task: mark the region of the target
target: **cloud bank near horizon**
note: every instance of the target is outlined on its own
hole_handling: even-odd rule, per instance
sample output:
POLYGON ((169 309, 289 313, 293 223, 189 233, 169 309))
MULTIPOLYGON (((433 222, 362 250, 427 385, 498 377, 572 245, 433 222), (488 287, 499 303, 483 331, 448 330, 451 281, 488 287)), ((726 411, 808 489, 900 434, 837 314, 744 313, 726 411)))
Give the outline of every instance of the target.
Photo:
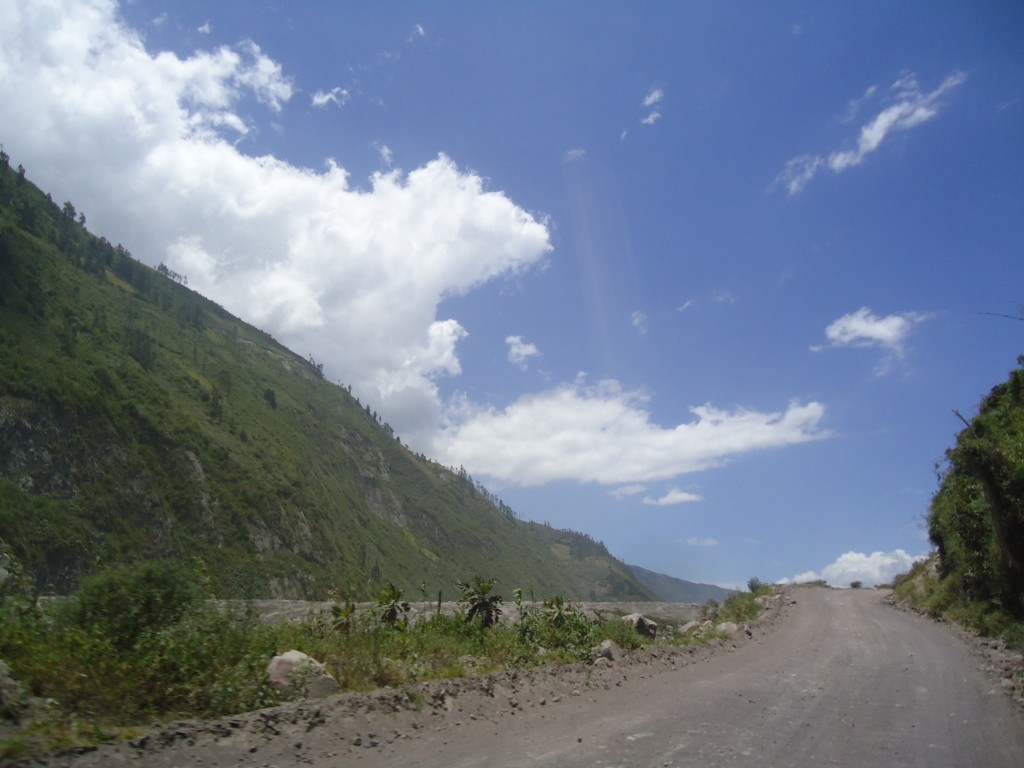
POLYGON ((857 580, 866 588, 891 583, 895 577, 909 571, 915 563, 926 558, 926 555, 911 555, 901 548, 889 552, 876 551, 869 554, 851 551, 845 553, 819 571, 808 571, 797 575, 790 579, 782 579, 779 583, 804 583, 821 580, 835 587, 848 587, 857 580))

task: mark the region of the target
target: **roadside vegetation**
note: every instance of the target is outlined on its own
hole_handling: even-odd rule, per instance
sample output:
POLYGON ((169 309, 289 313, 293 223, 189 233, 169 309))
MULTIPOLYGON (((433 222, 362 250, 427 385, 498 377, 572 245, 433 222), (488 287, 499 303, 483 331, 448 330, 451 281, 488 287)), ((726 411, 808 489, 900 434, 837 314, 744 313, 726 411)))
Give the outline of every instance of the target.
POLYGON ((955 445, 946 452, 945 462, 938 467, 941 485, 932 500, 928 521, 929 538, 936 548, 937 557, 920 563, 893 583, 897 597, 934 616, 949 618, 986 635, 1003 637, 1011 646, 1024 651, 1024 355, 1005 383, 997 385, 983 400, 976 416, 969 420, 956 413, 965 428, 959 433, 955 445))
MULTIPOLYGON (((273 655, 297 648, 323 663, 344 691, 365 691, 425 681, 551 664, 591 663, 597 645, 609 638, 625 650, 651 645, 703 643, 719 636, 712 630, 701 635, 664 631, 657 640, 639 634, 617 616, 590 617, 580 605, 557 597, 525 603, 520 589, 507 606, 491 581, 477 578, 461 583, 462 598, 455 614, 436 611, 410 622, 410 606, 401 590, 388 583, 369 610, 339 599, 330 611, 296 622, 264 623, 253 610, 223 610, 206 598, 203 582, 177 562, 151 560, 135 568, 117 567, 87 578, 70 598, 40 599, 17 561, 8 555, 0 561, 5 576, 0 583, 0 656, 10 671, 0 695, 0 759, 131 736, 154 721, 222 716, 273 705, 281 700, 281 691, 266 683, 266 667, 273 655), (504 608, 510 613, 509 621, 500 621, 504 608)), ((721 605, 710 601, 704 608, 704 618, 715 623, 750 621, 760 609, 753 599, 772 590, 760 585, 755 592, 732 595, 721 605)))

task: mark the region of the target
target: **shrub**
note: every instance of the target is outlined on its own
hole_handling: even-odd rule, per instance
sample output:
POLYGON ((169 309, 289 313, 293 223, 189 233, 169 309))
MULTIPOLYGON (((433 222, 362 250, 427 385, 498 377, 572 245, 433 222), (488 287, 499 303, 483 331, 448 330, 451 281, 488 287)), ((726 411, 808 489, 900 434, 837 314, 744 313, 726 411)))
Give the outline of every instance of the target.
POLYGON ((565 602, 561 597, 555 596, 544 601, 542 609, 532 606, 524 608, 518 628, 520 638, 531 645, 542 647, 566 661, 582 661, 587 659, 597 638, 596 625, 588 618, 580 605, 565 602))
POLYGON ((105 571, 83 580, 72 604, 73 621, 82 629, 103 635, 120 651, 130 650, 144 632, 158 630, 174 623, 201 600, 200 592, 185 570, 178 564, 168 561, 149 561, 135 567, 122 566, 105 571))
POLYGON ((615 616, 612 620, 601 623, 597 629, 597 641, 608 639, 612 640, 623 649, 630 650, 638 648, 645 644, 651 642, 649 638, 639 633, 630 625, 615 616))

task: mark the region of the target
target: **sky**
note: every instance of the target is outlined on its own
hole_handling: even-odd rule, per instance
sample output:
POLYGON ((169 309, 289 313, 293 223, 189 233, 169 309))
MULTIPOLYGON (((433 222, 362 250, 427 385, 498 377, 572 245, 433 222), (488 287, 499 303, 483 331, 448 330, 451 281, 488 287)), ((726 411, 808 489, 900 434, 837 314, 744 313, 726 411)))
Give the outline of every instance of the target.
POLYGON ((743 587, 748 579, 883 583, 930 551, 925 520, 945 451, 985 394, 1014 368, 1023 346, 1024 268, 1024 4, 1007 2, 436 2, 0 0, 0 143, 34 182, 86 215, 89 230, 186 276, 189 286, 306 356, 380 413, 411 449, 469 472, 525 518, 586 532, 624 561, 688 580, 743 587))

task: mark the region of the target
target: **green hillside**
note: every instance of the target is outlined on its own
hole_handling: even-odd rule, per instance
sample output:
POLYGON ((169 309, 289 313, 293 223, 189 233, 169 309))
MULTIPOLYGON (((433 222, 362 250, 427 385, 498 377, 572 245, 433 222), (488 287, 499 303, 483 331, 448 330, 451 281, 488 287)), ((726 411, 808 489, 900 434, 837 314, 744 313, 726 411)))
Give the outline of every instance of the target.
POLYGON ((1024 642, 1024 566, 1024 355, 1005 382, 995 387, 983 400, 976 416, 968 422, 957 438, 956 445, 948 451, 940 488, 933 498, 928 521, 930 540, 935 544, 939 557, 939 582, 931 608, 937 612, 951 611, 962 615, 968 622, 985 630, 998 630, 1011 619, 1018 623, 1018 642, 1024 642))
POLYGON ((455 582, 477 575, 497 579, 498 589, 510 593, 515 587, 577 599, 649 599, 653 597, 604 546, 583 536, 522 521, 468 476, 411 453, 370 408, 322 376, 322 365, 296 354, 189 289, 186 277, 140 264, 125 250, 87 232, 85 219, 70 202, 59 207, 2 157, 0 165, 0 540, 28 567, 40 589, 66 593, 87 573, 119 563, 169 556, 191 564, 220 597, 362 598, 391 581, 412 597, 455 596, 455 582))

